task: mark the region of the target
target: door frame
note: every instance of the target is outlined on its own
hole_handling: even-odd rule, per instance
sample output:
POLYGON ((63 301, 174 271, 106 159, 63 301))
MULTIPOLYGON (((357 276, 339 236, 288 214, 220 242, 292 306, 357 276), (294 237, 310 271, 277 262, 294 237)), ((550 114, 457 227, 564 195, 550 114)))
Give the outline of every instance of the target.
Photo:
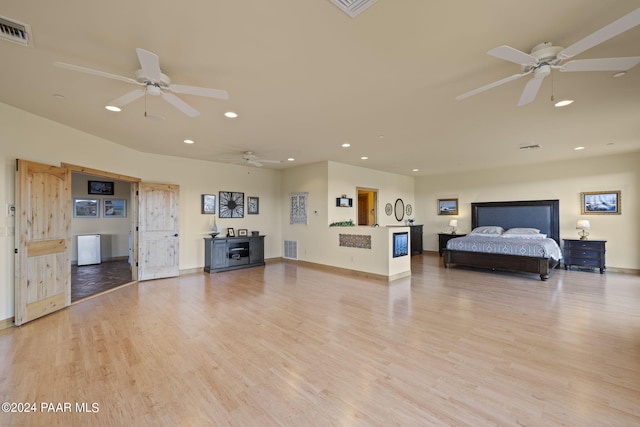
POLYGON ((131 218, 131 232, 132 236, 131 249, 131 263, 132 281, 138 281, 138 249, 137 245, 138 239, 138 188, 139 184, 142 180, 139 178, 118 174, 110 172, 81 166, 62 162, 61 167, 68 169, 72 173, 74 172, 91 175, 103 178, 127 182, 131 183, 130 207, 129 207, 131 218))

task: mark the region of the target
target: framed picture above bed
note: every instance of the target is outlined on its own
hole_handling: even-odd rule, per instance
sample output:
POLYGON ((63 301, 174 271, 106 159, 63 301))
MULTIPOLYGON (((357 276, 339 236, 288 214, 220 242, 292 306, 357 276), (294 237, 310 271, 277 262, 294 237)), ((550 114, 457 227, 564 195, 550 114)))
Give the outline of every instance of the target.
POLYGON ((602 191, 598 192, 581 192, 581 214, 621 214, 621 191, 602 191))
POLYGON ((454 199, 438 199, 438 215, 458 215, 458 198, 454 199))

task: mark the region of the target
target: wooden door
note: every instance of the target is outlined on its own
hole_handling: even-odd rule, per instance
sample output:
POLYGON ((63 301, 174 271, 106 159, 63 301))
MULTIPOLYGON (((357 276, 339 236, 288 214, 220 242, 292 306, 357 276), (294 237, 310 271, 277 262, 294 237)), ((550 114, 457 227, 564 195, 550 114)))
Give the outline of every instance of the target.
POLYGON ((17 254, 15 258, 15 324, 20 325, 58 310, 70 305, 71 272, 70 267, 70 230, 72 210, 71 203, 71 173, 67 169, 17 159, 16 192, 17 215, 16 222, 16 242, 17 254))
POLYGON ((179 272, 179 185, 140 183, 138 200, 139 220, 138 240, 139 244, 138 257, 138 280, 144 280, 178 276, 179 272))

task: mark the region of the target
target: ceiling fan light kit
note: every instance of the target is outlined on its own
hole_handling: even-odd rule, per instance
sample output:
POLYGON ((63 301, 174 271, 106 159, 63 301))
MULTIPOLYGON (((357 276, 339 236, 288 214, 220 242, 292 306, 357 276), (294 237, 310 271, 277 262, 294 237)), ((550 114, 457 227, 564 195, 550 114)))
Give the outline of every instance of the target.
POLYGON ((510 76, 460 95, 456 99, 461 100, 530 74, 534 74, 523 90, 518 106, 526 105, 534 101, 544 78, 552 73, 553 68, 565 72, 590 71, 610 71, 625 72, 640 63, 640 57, 601 58, 565 61, 634 27, 640 24, 640 7, 624 16, 577 42, 567 48, 555 46, 550 42, 540 43, 533 48, 529 54, 505 45, 489 50, 486 54, 511 62, 518 64, 522 67, 522 73, 510 76))

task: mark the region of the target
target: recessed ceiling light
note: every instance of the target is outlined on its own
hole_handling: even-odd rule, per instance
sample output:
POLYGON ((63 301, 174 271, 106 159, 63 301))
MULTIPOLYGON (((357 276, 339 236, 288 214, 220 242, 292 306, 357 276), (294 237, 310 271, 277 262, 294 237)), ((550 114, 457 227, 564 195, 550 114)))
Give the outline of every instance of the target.
POLYGON ((193 144, 194 142, 194 141, 190 139, 186 139, 185 138, 184 143, 189 144, 193 144))
POLYGON ((367 160, 369 158, 367 156, 363 156, 359 159, 363 160, 367 160))
POLYGON ((349 143, 344 143, 341 145, 343 148, 347 148, 351 146, 351 144, 349 143))
POLYGON ((289 162, 290 160, 290 162, 295 160, 295 159, 291 157, 287 159, 289 162))
POLYGON ((238 117, 238 114, 232 111, 229 111, 224 113, 224 116, 228 118, 234 118, 238 117))
POLYGON ((556 108, 557 107, 561 107, 569 105, 573 103, 575 101, 573 100, 561 100, 554 104, 556 108))
POLYGON ((413 171, 411 172, 417 172, 420 170, 416 168, 415 168, 411 170, 413 171))
POLYGON ((579 151, 579 150, 583 150, 586 148, 583 146, 577 146, 579 147, 575 147, 574 150, 579 151))
POLYGON ((622 72, 618 72, 614 74, 613 73, 613 77, 618 78, 616 77, 621 77, 627 74, 627 72, 625 71, 620 71, 622 72))
POLYGON ((118 107, 109 105, 105 107, 107 110, 115 112, 119 112, 122 110, 118 107))

